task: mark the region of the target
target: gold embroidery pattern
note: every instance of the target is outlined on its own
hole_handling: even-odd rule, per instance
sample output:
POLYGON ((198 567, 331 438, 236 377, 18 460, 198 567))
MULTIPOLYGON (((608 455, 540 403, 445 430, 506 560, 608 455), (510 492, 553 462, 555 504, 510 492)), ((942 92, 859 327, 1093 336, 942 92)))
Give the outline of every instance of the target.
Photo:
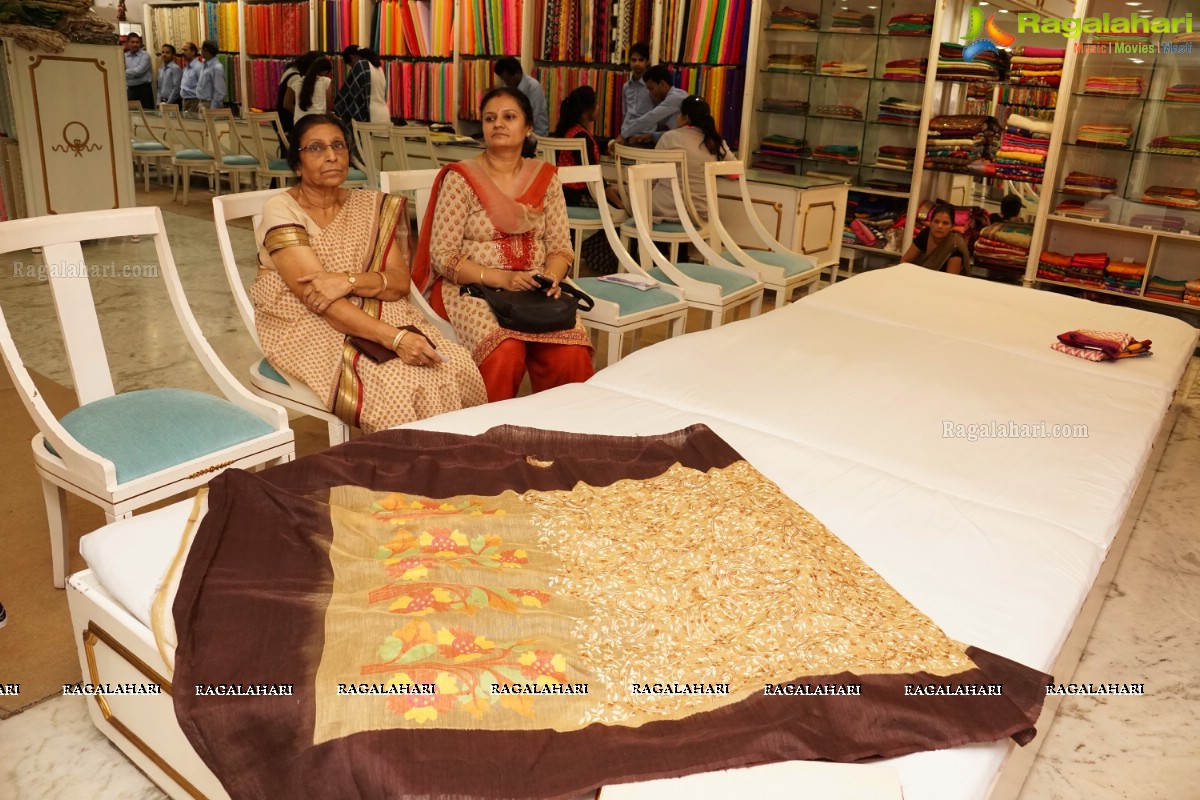
POLYGON ((678 719, 762 691, 764 684, 848 672, 859 674, 901 674, 919 671, 945 676, 974 667, 962 650, 823 525, 744 461, 702 474, 677 464, 661 476, 646 480, 624 480, 607 487, 577 486, 569 492, 528 492, 521 498, 533 506, 540 545, 562 562, 560 577, 551 579, 551 593, 587 602, 591 612, 573 626, 579 657, 593 677, 593 698, 603 697, 580 721, 639 725, 652 719, 678 719), (729 696, 633 694, 633 683, 729 683, 729 696))

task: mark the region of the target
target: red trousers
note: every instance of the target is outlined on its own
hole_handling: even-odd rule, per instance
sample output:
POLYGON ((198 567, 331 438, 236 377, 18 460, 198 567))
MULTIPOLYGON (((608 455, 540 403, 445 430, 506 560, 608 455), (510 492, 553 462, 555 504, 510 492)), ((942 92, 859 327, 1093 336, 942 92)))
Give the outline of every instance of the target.
POLYGON ((564 384, 587 381, 594 373, 591 350, 586 346, 523 341, 515 339, 506 339, 479 365, 489 402, 513 398, 517 395, 527 369, 530 377, 532 390, 535 393, 564 384))

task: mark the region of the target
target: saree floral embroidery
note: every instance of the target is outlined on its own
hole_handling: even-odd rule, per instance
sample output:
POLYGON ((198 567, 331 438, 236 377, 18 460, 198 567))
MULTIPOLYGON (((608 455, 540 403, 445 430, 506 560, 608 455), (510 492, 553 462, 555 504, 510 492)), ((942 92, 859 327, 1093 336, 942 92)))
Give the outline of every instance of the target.
POLYGON ((338 796, 352 787, 356 796, 563 798, 606 784, 789 759, 863 760, 1004 738, 1029 741, 1049 676, 949 638, 828 530, 702 425, 647 438, 585 436, 503 427, 475 437, 415 431, 388 431, 261 474, 225 473, 213 482, 209 509, 191 551, 174 607, 179 637, 174 699, 185 733, 232 794, 267 797, 338 796), (255 700, 194 697, 187 686, 234 681, 294 683, 295 697, 255 700), (942 696, 906 692, 910 685, 1001 686, 1003 691, 942 696), (858 687, 838 696, 786 690, 815 684, 858 687))

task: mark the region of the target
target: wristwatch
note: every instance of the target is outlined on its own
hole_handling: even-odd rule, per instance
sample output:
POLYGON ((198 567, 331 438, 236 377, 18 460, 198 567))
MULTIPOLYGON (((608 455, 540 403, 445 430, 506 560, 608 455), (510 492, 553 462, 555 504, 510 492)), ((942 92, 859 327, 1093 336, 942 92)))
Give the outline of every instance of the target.
POLYGON ((351 287, 350 293, 353 294, 357 281, 357 277, 352 274, 347 274, 347 278, 349 283, 351 287))

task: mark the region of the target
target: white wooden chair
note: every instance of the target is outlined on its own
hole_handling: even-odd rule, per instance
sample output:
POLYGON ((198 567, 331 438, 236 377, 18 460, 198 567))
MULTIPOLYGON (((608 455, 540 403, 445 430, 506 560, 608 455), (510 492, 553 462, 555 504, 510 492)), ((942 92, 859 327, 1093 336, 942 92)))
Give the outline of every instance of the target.
POLYGON ((41 246, 79 406, 59 420, 53 416, 24 366, 6 322, 0 312, 0 350, 15 388, 39 429, 32 441, 33 460, 42 483, 49 524, 55 586, 65 586, 67 529, 65 493, 69 491, 102 508, 109 521, 127 517, 136 509, 202 485, 225 468, 250 468, 294 459, 294 440, 283 409, 254 397, 224 368, 205 339, 189 307, 177 274, 159 208, 146 207, 55 215, 10 221, 0 227, 0 252, 7 253, 41 246), (115 393, 81 243, 88 240, 129 236, 153 236, 160 270, 172 306, 191 348, 223 396, 181 389, 153 389, 115 393))
MULTIPOLYGON (((591 235, 603 229, 600 211, 596 208, 573 206, 567 205, 569 228, 574 232, 574 261, 571 273, 572 278, 578 277, 582 247, 582 242, 591 235)), ((579 165, 587 165, 587 140, 579 138, 538 137, 538 143, 542 158, 548 162, 557 166, 559 153, 566 152, 577 154, 579 165)), ((620 225, 628 219, 628 215, 622 210, 615 211, 608 209, 614 223, 620 225)), ((599 197, 598 202, 608 205, 603 191, 599 197)))
MULTIPOLYGON (((286 189, 274 189, 213 198, 214 219, 220 256, 235 305, 250 335, 261 352, 261 345, 256 329, 253 305, 240 275, 229 232, 229 222, 236 219, 249 219, 255 228, 260 220, 263 207, 268 200, 286 189)), ((264 355, 250 363, 249 374, 252 391, 260 397, 321 420, 327 424, 330 446, 347 442, 350 437, 350 427, 327 408, 325 404, 310 388, 297 378, 285 374, 270 364, 264 355)))
POLYGON ((739 161, 716 161, 705 164, 705 189, 708 201, 710 232, 714 240, 722 244, 721 256, 727 260, 755 272, 766 287, 775 293, 775 308, 782 307, 797 289, 814 284, 821 277, 816 260, 788 249, 772 236, 761 222, 750 198, 745 176, 745 164, 739 161), (743 249, 725 227, 720 219, 718 185, 719 177, 734 178, 720 182, 722 186, 735 186, 750 226, 762 248, 743 249))
POLYGON ((394 153, 401 170, 438 168, 442 165, 432 141, 430 126, 411 125, 392 126, 391 131, 392 152, 394 153))
MULTIPOLYGON (((682 335, 686 326, 688 307, 680 288, 661 281, 657 287, 645 290, 595 278, 577 278, 571 281, 595 300, 594 309, 579 313, 585 327, 607 335, 607 365, 611 366, 621 359, 625 333, 636 333, 646 327, 662 323, 668 325, 668 337, 682 335)), ((559 176, 564 182, 585 183, 598 204, 597 210, 601 226, 618 261, 618 271, 646 279, 651 278, 633 258, 621 243, 617 229, 605 198, 604 184, 599 164, 559 168, 559 176)))
POLYGON ((648 272, 657 279, 680 287, 689 305, 709 312, 711 316, 710 327, 715 328, 722 324, 725 312, 749 303, 751 317, 760 312, 765 287, 755 273, 723 258, 711 248, 690 220, 684 209, 685 198, 681 195, 680 184, 674 165, 669 163, 634 165, 628 169, 629 189, 633 220, 643 256, 652 259, 654 267, 648 272), (705 259, 705 263, 676 262, 669 260, 654 246, 650 204, 651 191, 655 181, 669 181, 676 207, 681 211, 680 224, 689 243, 705 259))
MULTIPOLYGON (((253 179, 260 165, 259 160, 243 140, 241 136, 231 110, 227 108, 216 109, 202 108, 202 112, 208 133, 208 143, 211 148, 210 152, 219 162, 218 173, 225 172, 232 192, 240 192, 242 175, 253 179)), ((219 178, 217 184, 217 192, 219 195, 219 178)))
MULTIPOLYGON (((681 179, 686 181, 688 174, 686 153, 682 150, 668 149, 658 150, 616 144, 613 148, 618 190, 625 208, 631 209, 627 170, 633 165, 666 163, 673 165, 681 179)), ((673 263, 679 261, 679 245, 688 243, 689 237, 682 224, 682 220, 685 216, 703 239, 709 236, 707 223, 700 218, 694 207, 691 192, 685 187, 680 221, 664 221, 651 224, 651 241, 669 244, 669 260, 673 263)), ((637 232, 632 219, 624 222, 620 228, 622 241, 628 249, 637 232)), ((639 259, 644 268, 649 268, 652 259, 643 249, 639 249, 639 259)))
POLYGON ((256 173, 256 187, 260 190, 270 188, 272 181, 277 181, 279 186, 285 186, 296 177, 286 160, 288 141, 277 112, 270 112, 249 112, 247 116, 256 155, 259 163, 256 173))
POLYGON ((367 176, 367 185, 371 188, 380 188, 379 177, 382 170, 384 158, 392 152, 391 123, 374 123, 352 120, 352 133, 357 154, 367 176))
MULTIPOLYGON (((158 107, 164 123, 168 143, 173 151, 172 164, 174 168, 173 183, 173 201, 178 196, 179 182, 183 184, 183 204, 187 206, 191 177, 195 171, 210 176, 210 187, 217 175, 215 156, 203 148, 203 142, 198 142, 186 128, 178 104, 163 104, 158 107)), ((220 180, 216 181, 218 194, 220 180)))
MULTIPOLYGON (((416 228, 419 233, 430 202, 433 183, 440 169, 425 169, 423 170, 391 171, 381 173, 381 191, 391 194, 404 194, 410 197, 415 211, 416 228)), ((453 342, 458 342, 457 333, 449 322, 438 315, 430 306, 427 299, 414 285, 410 294, 410 301, 421 310, 434 326, 448 339, 453 342)), ((421 242, 414 238, 412 251, 414 255, 421 242)))
POLYGON ((135 162, 140 163, 143 175, 145 191, 149 192, 150 170, 152 164, 158 169, 161 182, 162 166, 161 161, 165 159, 169 164, 172 153, 171 148, 150 125, 145 115, 145 110, 139 101, 128 101, 131 124, 133 158, 135 162))

